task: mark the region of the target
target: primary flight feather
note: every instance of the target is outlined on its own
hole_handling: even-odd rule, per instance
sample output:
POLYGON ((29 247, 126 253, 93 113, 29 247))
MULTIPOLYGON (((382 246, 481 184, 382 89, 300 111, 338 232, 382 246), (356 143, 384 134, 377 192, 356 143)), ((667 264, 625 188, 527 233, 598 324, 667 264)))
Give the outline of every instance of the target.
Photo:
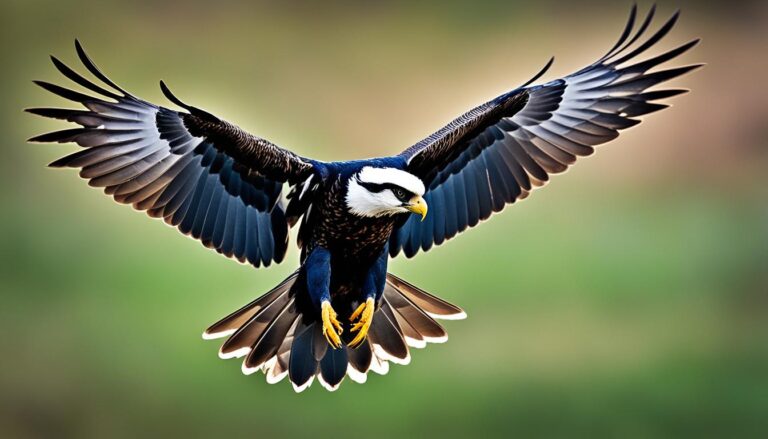
POLYGON ((85 94, 42 81, 34 82, 52 93, 81 104, 85 109, 34 108, 26 110, 40 116, 71 121, 81 126, 34 137, 33 142, 74 142, 85 148, 51 163, 51 167, 76 167, 91 186, 100 187, 115 200, 162 220, 220 253, 257 267, 283 261, 287 248, 290 228, 299 223, 300 267, 276 288, 211 326, 203 338, 227 337, 218 354, 223 358, 243 358, 243 373, 263 372, 271 384, 287 376, 298 392, 309 386, 315 377, 328 389, 335 390, 346 375, 358 382, 366 381, 367 372, 387 373, 389 362, 406 365, 410 360, 409 348, 447 340, 447 333, 434 319, 464 318, 464 311, 387 272, 388 259, 402 253, 409 257, 443 243, 545 184, 552 174, 562 173, 579 158, 594 153, 593 147, 618 137, 619 131, 640 123, 638 117, 668 107, 659 101, 687 91, 678 89, 647 90, 699 67, 695 65, 650 71, 692 48, 698 39, 640 62, 636 59, 665 36, 677 22, 677 13, 644 40, 655 13, 654 7, 636 29, 636 7, 617 43, 600 59, 576 73, 539 85, 529 85, 545 73, 551 62, 531 81, 467 112, 424 140, 394 156, 342 162, 322 162, 300 156, 181 101, 161 82, 163 94, 184 112, 155 105, 129 94, 105 76, 88 57, 79 42, 75 43, 77 54, 86 69, 103 84, 87 79, 52 56, 55 67, 66 77, 95 95, 85 94), (290 187, 283 203, 283 185, 290 187))

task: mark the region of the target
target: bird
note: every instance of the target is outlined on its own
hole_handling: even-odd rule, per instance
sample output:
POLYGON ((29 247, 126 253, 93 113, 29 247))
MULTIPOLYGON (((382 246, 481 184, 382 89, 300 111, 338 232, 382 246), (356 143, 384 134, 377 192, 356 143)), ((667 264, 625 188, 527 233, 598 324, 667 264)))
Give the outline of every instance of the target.
POLYGON ((387 271, 389 260, 401 254, 408 258, 442 244, 527 196, 601 145, 618 137, 620 132, 638 124, 641 117, 668 107, 666 100, 689 90, 654 87, 699 68, 702 64, 658 68, 698 45, 698 38, 642 61, 638 58, 665 37, 678 21, 679 10, 651 34, 656 8, 651 6, 641 23, 635 4, 617 42, 599 59, 574 73, 533 86, 551 67, 554 57, 526 83, 466 112, 437 131, 393 156, 330 162, 303 157, 179 99, 162 80, 161 91, 180 111, 151 103, 129 93, 103 74, 75 39, 76 56, 93 78, 88 79, 51 55, 55 68, 66 78, 85 89, 85 93, 42 81, 33 82, 47 91, 83 106, 79 109, 45 107, 25 109, 31 114, 75 123, 77 127, 34 136, 29 142, 75 143, 83 148, 49 164, 55 168, 76 168, 89 185, 101 189, 114 200, 161 220, 223 255, 257 268, 284 261, 289 244, 289 230, 298 226, 296 239, 300 252, 298 268, 276 287, 205 329, 203 339, 223 339, 218 357, 242 359, 243 374, 262 372, 270 384, 287 378, 297 393, 309 387, 315 378, 328 390, 336 390, 347 375, 354 382, 365 382, 369 372, 386 375, 390 364, 409 364, 411 349, 447 341, 447 333, 437 319, 464 319, 464 310, 387 271))

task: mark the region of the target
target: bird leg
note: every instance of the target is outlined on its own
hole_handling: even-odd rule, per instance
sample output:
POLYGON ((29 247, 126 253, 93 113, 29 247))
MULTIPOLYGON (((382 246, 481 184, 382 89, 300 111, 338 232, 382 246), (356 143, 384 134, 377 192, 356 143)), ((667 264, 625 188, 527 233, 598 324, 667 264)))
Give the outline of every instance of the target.
POLYGON ((341 340, 339 336, 342 332, 342 328, 340 323, 337 319, 337 315, 335 311, 332 307, 330 301, 323 301, 321 307, 321 314, 323 326, 322 328, 322 332, 329 344, 336 349, 341 347, 341 340))
POLYGON ((353 322, 359 318, 359 320, 355 323, 351 329, 351 332, 358 332, 352 341, 347 345, 353 348, 358 347, 365 339, 371 324, 375 308, 375 302, 374 298, 369 298, 355 310, 350 317, 350 321, 353 322))

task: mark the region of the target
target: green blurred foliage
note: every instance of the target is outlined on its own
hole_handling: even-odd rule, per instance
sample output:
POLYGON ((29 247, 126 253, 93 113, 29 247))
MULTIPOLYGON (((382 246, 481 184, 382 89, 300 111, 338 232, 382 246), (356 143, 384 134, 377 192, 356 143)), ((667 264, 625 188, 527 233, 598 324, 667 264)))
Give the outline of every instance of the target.
POLYGON ((76 148, 70 145, 28 145, 23 139, 64 125, 23 115, 21 108, 65 103, 32 86, 30 79, 63 81, 45 59, 49 52, 76 66, 72 41, 78 36, 100 66, 117 82, 141 97, 165 104, 155 81, 165 78, 180 97, 304 155, 328 160, 394 154, 469 108, 526 80, 553 53, 559 58, 549 77, 565 74, 600 56, 618 36, 629 6, 621 2, 352 2, 53 2, 5 0, 0 4, 3 159, 0 163, 0 200, 3 206, 0 264, 0 350, 0 437, 271 437, 515 436, 524 437, 768 437, 768 175, 765 35, 768 13, 764 2, 681 2, 659 5, 660 16, 682 3, 683 19, 663 48, 701 35, 705 42, 682 62, 708 62, 708 67, 675 83, 694 92, 674 100, 675 108, 655 115, 520 204, 451 242, 411 260, 392 260, 391 271, 467 309, 468 320, 446 323, 452 340, 414 353, 411 366, 393 366, 388 376, 371 375, 364 386, 348 382, 332 395, 317 385, 297 396, 286 382, 270 387, 261 376, 241 376, 238 363, 216 358, 217 343, 200 341, 199 333, 210 323, 270 288, 296 267, 295 249, 283 265, 259 271, 232 262, 90 189, 71 172, 46 170, 44 164, 76 148))

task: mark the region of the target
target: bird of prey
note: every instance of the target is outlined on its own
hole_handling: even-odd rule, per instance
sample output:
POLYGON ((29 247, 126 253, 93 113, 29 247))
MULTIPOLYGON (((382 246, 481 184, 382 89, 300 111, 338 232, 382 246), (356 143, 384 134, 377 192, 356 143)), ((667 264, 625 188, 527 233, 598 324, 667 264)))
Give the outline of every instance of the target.
POLYGON ((530 81, 463 114, 438 131, 394 156, 327 163, 295 154, 177 98, 161 80, 160 86, 165 96, 182 111, 159 106, 130 94, 101 72, 75 40, 77 56, 96 81, 89 80, 52 56, 53 65, 67 78, 92 93, 86 94, 43 81, 34 82, 49 92, 81 104, 86 109, 30 108, 29 113, 75 123, 80 126, 33 137, 30 142, 73 142, 84 148, 49 164, 53 167, 78 168, 80 176, 115 199, 161 220, 226 256, 259 267, 281 262, 286 254, 290 228, 299 223, 300 267, 270 291, 209 327, 202 336, 207 339, 226 338, 218 353, 221 358, 243 358, 242 369, 246 375, 261 370, 271 384, 288 376, 296 392, 307 388, 315 378, 326 388, 334 391, 345 377, 364 383, 368 371, 386 374, 390 363, 407 364, 410 360, 409 349, 447 340, 446 331, 434 320, 464 318, 462 309, 434 296, 386 271, 389 259, 403 253, 407 258, 441 244, 526 196, 602 144, 616 138, 620 131, 639 124, 639 117, 668 107, 659 101, 688 91, 680 89, 648 89, 693 70, 700 65, 654 69, 693 48, 698 39, 640 62, 636 59, 663 38, 677 22, 678 12, 646 38, 655 13, 653 7, 640 23, 635 6, 618 41, 602 58, 573 74, 538 85, 531 85, 550 67, 552 60, 530 81))

